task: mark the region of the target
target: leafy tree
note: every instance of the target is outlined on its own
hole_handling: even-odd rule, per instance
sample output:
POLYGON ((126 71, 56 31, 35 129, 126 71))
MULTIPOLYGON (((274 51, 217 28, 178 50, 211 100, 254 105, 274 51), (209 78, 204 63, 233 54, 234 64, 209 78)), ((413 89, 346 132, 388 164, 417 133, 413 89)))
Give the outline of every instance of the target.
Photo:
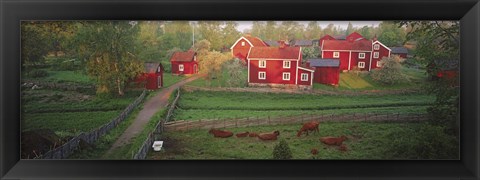
POLYGON ((305 38, 309 40, 316 39, 318 39, 323 36, 322 35, 321 29, 322 30, 317 21, 310 21, 307 26, 306 30, 305 31, 305 38))
POLYGON ((402 71, 402 65, 400 64, 401 58, 398 56, 394 55, 390 57, 383 57, 381 61, 382 67, 378 69, 373 70, 371 74, 372 79, 381 83, 390 85, 399 83, 408 80, 406 76, 402 71))
POLYGON ((221 29, 222 22, 218 21, 199 21, 198 24, 198 30, 202 38, 208 40, 211 44, 211 48, 218 51, 222 49, 223 45, 223 40, 221 39, 222 35, 222 27, 221 29))
POLYGON ((225 48, 229 48, 240 36, 240 32, 236 29, 238 25, 239 24, 233 21, 226 21, 225 23, 225 27, 222 28, 223 40, 222 47, 225 48))
POLYGON ((312 58, 318 58, 319 54, 319 50, 318 49, 320 48, 310 47, 305 47, 303 48, 302 49, 302 59, 305 60, 312 58))
POLYGON ((350 23, 352 22, 349 22, 346 30, 346 35, 348 35, 354 32, 354 29, 352 24, 350 23))
POLYGON ((223 66, 223 70, 225 73, 226 71, 228 75, 227 82, 226 82, 228 86, 233 87, 243 87, 245 86, 247 81, 247 77, 243 74, 243 72, 245 69, 245 67, 240 59, 234 58, 236 59, 230 60, 225 62, 223 66))
POLYGON ((137 37, 136 40, 136 47, 138 51, 138 55, 137 56, 140 60, 147 61, 160 61, 162 56, 161 48, 160 43, 160 36, 161 30, 160 32, 161 26, 160 28, 161 23, 156 21, 142 21, 138 23, 139 28, 139 32, 137 37))
POLYGON ((265 39, 268 40, 274 40, 278 39, 277 29, 276 25, 277 26, 275 21, 268 21, 266 22, 266 26, 265 39))
POLYGON ((273 154, 273 159, 277 159, 281 160, 290 159, 293 157, 292 154, 292 153, 287 143, 284 139, 281 139, 279 143, 274 147, 273 154))
POLYGON ((138 34, 138 27, 137 22, 131 21, 93 21, 84 23, 77 34, 78 44, 83 50, 82 53, 88 55, 87 71, 89 75, 96 79, 97 83, 97 94, 112 94, 115 92, 120 96, 124 95, 124 88, 127 81, 134 78, 143 71, 143 63, 139 61, 135 55, 135 38, 138 34))
POLYGON ((214 80, 220 81, 222 77, 223 73, 222 69, 223 63, 232 58, 231 57, 231 56, 221 53, 217 51, 211 51, 213 52, 208 52, 203 56, 200 58, 199 56, 199 63, 200 69, 202 73, 206 74, 205 80, 206 78, 207 85, 211 85, 211 82, 214 80))
POLYGON ((34 65, 42 64, 44 60, 44 56, 46 56, 49 50, 48 45, 49 44, 48 39, 44 34, 44 29, 38 23, 34 22, 28 22, 26 21, 21 23, 21 44, 22 48, 21 55, 22 63, 23 67, 34 65))
POLYGON ((379 32, 378 40, 387 46, 401 46, 404 44, 405 40, 406 32, 404 28, 403 27, 399 27, 392 22, 388 21, 383 21, 383 22, 379 24, 379 28, 378 32, 379 32))

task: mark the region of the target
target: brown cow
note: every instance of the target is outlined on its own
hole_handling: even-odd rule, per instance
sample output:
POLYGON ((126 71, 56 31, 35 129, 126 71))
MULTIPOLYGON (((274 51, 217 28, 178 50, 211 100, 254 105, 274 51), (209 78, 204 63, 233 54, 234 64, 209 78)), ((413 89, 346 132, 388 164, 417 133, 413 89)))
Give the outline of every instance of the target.
POLYGON ((329 145, 337 145, 337 146, 342 144, 347 138, 346 136, 343 136, 339 137, 321 137, 320 140, 322 143, 329 145))
POLYGON ((278 138, 276 137, 280 135, 279 131, 273 131, 275 132, 267 133, 262 133, 257 135, 258 138, 262 140, 275 140, 278 138))
POLYGON ((309 131, 319 132, 318 125, 319 127, 319 122, 313 121, 305 123, 299 131, 298 130, 297 137, 300 137, 303 132, 307 132, 306 133, 307 136, 309 131))
POLYGON ((215 138, 216 137, 227 138, 233 136, 233 133, 229 131, 226 131, 214 129, 210 129, 208 133, 211 134, 213 134, 215 138))
POLYGON ((239 133, 236 134, 236 137, 247 137, 249 134, 248 130, 247 132, 239 133))
POLYGON ((257 137, 257 133, 251 132, 251 134, 250 132, 248 136, 251 137, 257 137))

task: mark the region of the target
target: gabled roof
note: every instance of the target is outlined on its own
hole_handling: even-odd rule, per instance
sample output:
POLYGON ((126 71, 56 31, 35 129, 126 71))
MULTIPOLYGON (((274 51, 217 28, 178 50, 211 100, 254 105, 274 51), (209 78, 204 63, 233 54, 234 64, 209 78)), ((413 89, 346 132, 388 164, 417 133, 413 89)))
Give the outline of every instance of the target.
POLYGON ((309 62, 311 67, 339 67, 340 63, 340 60, 338 59, 324 59, 318 58, 320 59, 308 59, 307 62, 309 62))
POLYGON ((194 60, 194 57, 196 53, 194 51, 188 50, 190 51, 182 52, 175 52, 172 56, 170 60, 170 61, 185 62, 190 62, 194 60))
POLYGON ((239 41, 243 39, 247 41, 246 42, 250 44, 250 46, 255 47, 264 47, 269 46, 264 42, 260 39, 261 38, 250 36, 251 35, 247 35, 240 37, 231 47, 230 49, 234 49, 233 48, 239 41))
POLYGON ((398 54, 408 54, 408 49, 404 47, 390 47, 391 49, 391 53, 398 54))
POLYGON ((147 62, 145 63, 144 64, 144 72, 147 73, 155 73, 157 71, 157 67, 162 65, 158 62, 147 62))
POLYGON ((372 51, 372 41, 368 40, 363 40, 355 41, 351 42, 342 40, 324 40, 323 47, 322 51, 323 50, 347 50, 366 51, 372 51))
POLYGON ((268 46, 273 47, 278 47, 279 45, 279 43, 277 41, 273 40, 266 40, 264 41, 268 46))
POLYGON ((300 58, 301 52, 301 48, 299 47, 286 47, 282 48, 276 47, 251 47, 247 57, 247 59, 282 59, 295 60, 299 60, 300 58))
POLYGON ((312 40, 294 40, 293 45, 296 46, 312 46, 313 44, 312 40))

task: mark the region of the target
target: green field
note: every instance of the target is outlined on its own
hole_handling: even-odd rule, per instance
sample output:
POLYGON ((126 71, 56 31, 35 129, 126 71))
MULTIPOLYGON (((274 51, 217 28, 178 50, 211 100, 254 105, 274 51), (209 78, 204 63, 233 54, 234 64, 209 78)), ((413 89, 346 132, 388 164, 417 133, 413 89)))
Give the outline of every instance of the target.
POLYGON ((83 73, 75 71, 48 71, 49 75, 49 76, 45 79, 51 82, 72 82, 84 84, 94 84, 94 80, 90 78, 90 77, 83 73))
MULTIPOLYGON (((229 78, 228 72, 227 71, 223 71, 223 73, 221 77, 214 79, 209 83, 205 78, 199 78, 189 83, 187 84, 191 86, 204 87, 229 87, 227 82, 229 78)), ((247 70, 246 68, 242 70, 242 75, 245 79, 246 82, 247 78, 247 70)), ((248 85, 245 83, 243 84, 236 87, 245 87, 248 85)))
POLYGON ((421 113, 426 112, 426 107, 432 103, 434 99, 433 96, 421 94, 403 94, 383 96, 371 95, 354 96, 332 95, 316 95, 294 94, 257 93, 243 92, 222 92, 200 91, 194 91, 192 92, 183 92, 180 98, 178 108, 175 113, 175 120, 182 120, 212 119, 217 118, 232 118, 278 116, 284 116, 306 114, 315 114, 348 113, 354 112, 363 113, 367 112, 372 113, 421 113))
POLYGON ((186 78, 186 76, 182 76, 174 75, 170 73, 165 73, 163 74, 164 78, 163 76, 164 84, 163 82, 164 87, 168 87, 186 78))
MULTIPOLYGON (((320 124, 319 129, 319 134, 315 134, 307 136, 297 137, 295 133, 301 128, 301 124, 247 127, 243 128, 235 128, 227 129, 235 133, 244 132, 271 132, 276 130, 280 131, 279 139, 285 139, 289 145, 294 159, 406 159, 418 159, 417 155, 414 151, 409 154, 397 155, 402 151, 412 151, 412 149, 393 149, 396 147, 402 147, 405 143, 413 146, 417 143, 429 143, 427 142, 413 142, 419 135, 415 134, 428 126, 424 123, 382 123, 354 122, 339 123, 337 122, 325 122, 320 124), (329 136, 341 136, 342 134, 349 138, 344 142, 348 149, 346 152, 341 152, 334 146, 323 145, 319 140, 320 137, 329 136), (309 152, 314 148, 318 149, 319 153, 315 157, 309 152), (402 136, 408 134, 409 138, 396 139, 392 138, 399 134, 402 136), (407 143, 409 139, 411 143, 407 143)), ((186 132, 168 132, 163 134, 164 148, 159 152, 150 152, 149 159, 271 159, 274 146, 278 143, 279 140, 267 142, 254 138, 247 137, 243 138, 229 137, 231 138, 215 138, 206 132, 209 130, 193 130, 186 132)), ((439 146, 446 147, 456 147, 458 153, 458 147, 454 143, 441 141, 439 146)), ((433 157, 442 158, 446 158, 444 156, 436 155, 433 157)), ((446 155, 452 159, 457 157, 446 155)))

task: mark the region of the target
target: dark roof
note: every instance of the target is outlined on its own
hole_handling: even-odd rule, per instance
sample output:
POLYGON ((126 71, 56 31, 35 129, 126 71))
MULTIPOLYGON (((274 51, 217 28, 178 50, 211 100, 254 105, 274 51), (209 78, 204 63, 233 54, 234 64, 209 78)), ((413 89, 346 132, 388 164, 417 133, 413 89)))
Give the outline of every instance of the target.
POLYGON ((391 53, 396 54, 408 54, 408 49, 404 47, 390 47, 391 51, 391 53))
POLYGON ((147 73, 155 73, 157 69, 158 66, 160 66, 160 63, 158 62, 147 62, 143 64, 145 65, 144 66, 145 70, 143 70, 147 73))
POLYGON ((273 40, 266 40, 264 41, 268 46, 273 47, 278 47, 279 45, 279 43, 277 41, 273 40))
POLYGON ((189 51, 183 52, 175 52, 172 56, 170 60, 171 61, 188 62, 190 62, 194 60, 194 57, 196 53, 194 51, 190 50, 189 51))
POLYGON ((339 67, 340 63, 340 60, 338 59, 308 59, 307 62, 309 62, 311 67, 339 67))
POLYGON ((293 43, 294 46, 312 46, 313 44, 312 40, 295 40, 293 43))
POLYGON ((332 37, 335 38, 337 40, 346 40, 346 35, 337 35, 332 37))

